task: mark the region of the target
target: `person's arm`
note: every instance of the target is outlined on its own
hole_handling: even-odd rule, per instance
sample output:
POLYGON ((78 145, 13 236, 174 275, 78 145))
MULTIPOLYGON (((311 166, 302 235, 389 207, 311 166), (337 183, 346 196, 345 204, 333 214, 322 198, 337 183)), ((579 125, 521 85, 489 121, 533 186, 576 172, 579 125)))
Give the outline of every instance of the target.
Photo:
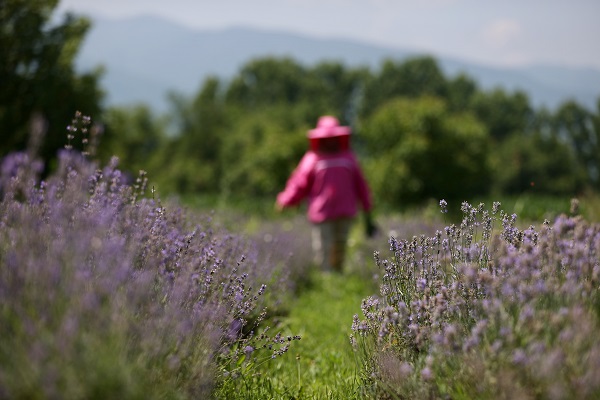
POLYGON ((276 204, 276 209, 280 210, 286 207, 289 207, 297 205, 308 195, 310 188, 311 177, 314 164, 314 154, 308 152, 302 159, 287 181, 285 189, 277 195, 276 204))

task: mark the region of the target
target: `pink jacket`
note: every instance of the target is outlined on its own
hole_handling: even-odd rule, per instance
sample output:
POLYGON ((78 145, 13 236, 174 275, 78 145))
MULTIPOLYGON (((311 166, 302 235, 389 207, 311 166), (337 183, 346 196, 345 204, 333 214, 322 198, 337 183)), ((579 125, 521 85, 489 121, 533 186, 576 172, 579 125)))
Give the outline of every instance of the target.
POLYGON ((278 194, 277 201, 281 206, 287 207, 296 205, 306 198, 308 202, 308 219, 312 222, 317 223, 332 219, 343 217, 354 217, 357 213, 357 202, 361 203, 363 210, 370 211, 372 206, 371 198, 368 186, 357 161, 352 151, 347 150, 334 154, 328 154, 312 151, 306 153, 288 180, 284 191, 278 194))

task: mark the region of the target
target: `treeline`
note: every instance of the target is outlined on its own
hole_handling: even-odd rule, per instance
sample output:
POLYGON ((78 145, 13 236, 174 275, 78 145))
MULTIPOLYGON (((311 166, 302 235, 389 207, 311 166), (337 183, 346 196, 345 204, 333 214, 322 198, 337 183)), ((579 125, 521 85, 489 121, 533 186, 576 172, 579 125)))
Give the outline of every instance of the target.
POLYGON ((307 147, 306 131, 312 128, 320 115, 331 113, 353 128, 353 146, 358 153, 376 197, 380 202, 400 207, 417 203, 430 198, 463 199, 492 194, 516 194, 531 190, 541 194, 572 195, 600 188, 600 100, 596 111, 590 111, 573 101, 566 102, 556 110, 534 109, 524 92, 508 92, 500 88, 489 91, 482 90, 470 76, 445 77, 434 58, 422 57, 406 60, 388 60, 376 71, 360 68, 349 68, 337 62, 326 62, 308 67, 288 58, 266 58, 249 61, 232 80, 207 79, 193 98, 171 96, 172 110, 164 119, 155 116, 145 107, 109 110, 105 117, 108 152, 121 155, 127 168, 148 170, 160 189, 166 192, 189 193, 215 193, 240 197, 273 195, 284 186, 286 179, 307 147))
MULTIPOLYGON (((213 77, 206 79, 193 97, 170 94, 170 111, 165 115, 156 115, 146 106, 102 109, 97 73, 76 77, 70 65, 86 26, 69 16, 64 24, 80 28, 62 29, 69 52, 61 57, 63 69, 36 78, 35 72, 56 59, 44 56, 28 69, 16 62, 7 73, 17 89, 3 92, 0 107, 0 122, 4 137, 0 154, 25 146, 28 118, 36 111, 51 121, 44 157, 49 160, 66 139, 67 108, 77 109, 104 126, 98 156, 104 161, 113 154, 121 158, 121 167, 135 176, 138 170, 147 170, 152 183, 161 193, 212 194, 242 198, 272 196, 280 189, 307 147, 306 131, 314 126, 320 114, 332 114, 353 128, 352 145, 357 152, 378 201, 398 208, 432 198, 465 200, 477 196, 520 193, 531 190, 541 194, 576 195, 584 191, 600 189, 600 97, 596 110, 589 110, 574 101, 567 101, 555 110, 534 109, 524 91, 509 92, 503 89, 484 90, 468 75, 445 76, 435 59, 430 57, 385 61, 377 70, 349 67, 332 60, 309 66, 288 58, 266 58, 251 60, 230 80, 213 77), (51 85, 53 73, 63 79, 63 92, 51 85)), ((13 30, 23 26, 23 21, 15 21, 13 30)))

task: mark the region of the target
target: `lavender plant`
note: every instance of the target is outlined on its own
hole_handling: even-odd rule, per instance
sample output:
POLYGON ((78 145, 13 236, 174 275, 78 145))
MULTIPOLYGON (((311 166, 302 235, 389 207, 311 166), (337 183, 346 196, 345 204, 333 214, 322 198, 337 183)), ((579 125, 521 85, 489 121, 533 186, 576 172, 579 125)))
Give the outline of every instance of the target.
POLYGON ((220 381, 234 378, 250 370, 256 358, 270 359, 282 355, 297 336, 288 338, 263 326, 268 303, 263 300, 269 276, 277 275, 276 266, 259 262, 254 245, 245 238, 222 230, 207 216, 194 215, 180 207, 162 204, 155 194, 147 195, 147 178, 142 171, 133 184, 127 183, 115 157, 103 167, 88 157, 94 153, 93 142, 84 136, 83 151, 73 150, 74 133, 90 125, 89 119, 78 113, 69 128, 67 148, 60 152, 57 171, 41 181, 42 166, 33 151, 11 154, 2 159, 0 174, 0 381, 0 398, 77 398, 94 399, 117 398, 205 398, 211 396, 220 381))
POLYGON ((444 226, 440 219, 425 217, 423 215, 415 216, 411 214, 386 214, 385 217, 376 218, 379 233, 371 238, 365 237, 363 226, 357 223, 349 242, 348 263, 348 268, 352 273, 360 275, 366 281, 373 282, 374 290, 379 286, 380 275, 381 271, 373 262, 373 256, 374 252, 384 253, 389 248, 389 244, 381 238, 388 237, 411 237, 415 235, 426 234, 432 235, 439 229, 444 226))
MULTIPOLYGON (((517 226, 517 215, 507 215, 496 202, 489 211, 482 203, 477 207, 462 203, 463 219, 460 225, 451 225, 431 236, 415 236, 410 239, 389 238, 391 257, 384 259, 375 253, 375 262, 382 271, 380 294, 363 300, 361 317, 355 316, 351 341, 362 356, 366 386, 374 393, 399 398, 497 399, 564 398, 592 399, 600 397, 600 341, 595 333, 600 327, 600 225, 589 223, 576 214, 576 200, 571 216, 561 215, 552 223, 546 221, 538 228, 532 226, 522 229, 517 226)), ((442 212, 448 206, 442 201, 442 212)))

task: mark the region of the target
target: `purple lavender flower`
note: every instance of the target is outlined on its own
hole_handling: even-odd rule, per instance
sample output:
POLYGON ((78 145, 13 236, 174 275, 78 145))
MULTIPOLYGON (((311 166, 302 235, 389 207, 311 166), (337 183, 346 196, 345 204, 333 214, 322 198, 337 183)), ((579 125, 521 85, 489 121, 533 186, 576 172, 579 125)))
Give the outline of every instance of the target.
MULTIPOLYGON (((481 204, 475 208, 464 202, 461 207, 465 215, 460 226, 447 226, 440 235, 428 239, 417 235, 411 240, 395 239, 392 259, 386 260, 378 254, 377 265, 386 268, 381 283, 381 297, 377 303, 371 299, 363 310, 363 320, 356 318, 354 325, 365 324, 370 328, 363 336, 364 342, 370 339, 375 352, 393 351, 420 366, 419 382, 424 392, 399 379, 392 384, 389 377, 373 375, 372 380, 382 379, 392 396, 420 398, 423 393, 438 393, 437 379, 433 379, 433 367, 442 374, 457 370, 455 365, 478 365, 474 369, 476 378, 460 370, 453 378, 467 387, 475 379, 479 379, 487 390, 511 393, 525 390, 528 396, 551 397, 566 393, 575 398, 589 398, 600 391, 600 374, 587 373, 600 358, 600 346, 594 331, 599 328, 595 310, 600 284, 600 225, 587 223, 580 217, 559 216, 553 224, 546 220, 538 231, 532 225, 522 231, 517 224, 517 216, 506 214, 495 202, 491 214, 481 204), (492 386, 482 378, 488 374, 499 376, 507 372, 515 379, 508 381, 498 381, 492 386), (500 225, 502 229, 494 235, 495 225, 500 225), (398 304, 409 304, 402 312, 398 304), (423 366, 424 353, 428 362, 423 366)), ((384 361, 369 353, 364 356, 376 364, 384 361)))
MULTIPOLYGON (((11 353, 0 352, 0 397, 45 397, 56 398, 97 396, 92 390, 99 387, 94 377, 103 376, 102 387, 128 388, 134 380, 142 392, 132 397, 151 397, 159 391, 169 397, 210 397, 217 379, 241 374, 239 359, 251 353, 252 357, 282 355, 299 336, 279 337, 274 343, 262 326, 271 297, 265 295, 268 285, 283 292, 293 286, 281 272, 284 267, 266 254, 259 259, 255 243, 245 237, 231 233, 207 217, 194 214, 171 202, 165 207, 157 198, 145 198, 145 173, 131 185, 117 168, 118 160, 114 158, 104 168, 78 151, 63 150, 59 153, 57 170, 43 182, 39 182, 40 164, 26 153, 4 157, 0 170, 0 301, 7 312, 0 313, 0 334, 11 353), (21 373, 28 376, 27 388, 22 385, 21 373), (275 276, 284 276, 279 286, 275 276), (103 374, 108 365, 112 372, 103 374)), ((85 130, 90 121, 79 114, 80 119, 68 132, 74 136, 85 130)), ((106 398, 124 395, 106 392, 106 398)))
POLYGON ((441 209, 441 212, 445 214, 446 213, 448 212, 447 208, 447 204, 446 200, 442 199, 441 201, 440 199, 439 205, 441 209))

